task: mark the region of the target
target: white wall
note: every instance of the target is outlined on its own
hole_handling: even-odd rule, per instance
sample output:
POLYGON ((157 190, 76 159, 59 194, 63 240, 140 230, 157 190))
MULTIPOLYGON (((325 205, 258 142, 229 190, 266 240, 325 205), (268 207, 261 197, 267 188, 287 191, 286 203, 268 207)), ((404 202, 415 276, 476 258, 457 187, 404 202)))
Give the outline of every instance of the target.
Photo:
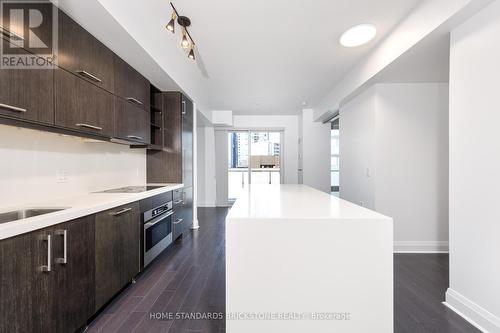
POLYGON ((376 86, 375 143, 375 152, 376 167, 374 171, 375 204, 377 211, 393 217, 395 222, 395 232, 396 248, 403 251, 417 249, 448 250, 448 83, 417 83, 415 84, 381 84, 376 86))
POLYGON ((375 194, 373 177, 368 177, 368 173, 372 173, 375 167, 374 154, 375 118, 375 88, 372 87, 343 107, 340 111, 340 129, 339 133, 340 149, 340 195, 342 198, 357 204, 371 209, 375 209, 375 194))
POLYGON ((84 193, 122 186, 146 184, 146 153, 144 149, 131 149, 127 146, 103 142, 85 142, 85 139, 33 130, 0 125, 0 207, 7 207, 27 204, 51 197, 59 197, 84 193), (57 175, 65 170, 67 174, 67 182, 63 183, 58 182, 57 175))
POLYGON ((467 317, 490 332, 500 332, 500 178, 499 174, 500 166, 500 97, 498 80, 500 76, 500 2, 496 1, 453 31, 451 37, 450 72, 450 288, 447 292, 446 302, 467 317))
POLYGON ((447 251, 448 245, 448 85, 444 83, 407 83, 405 84, 380 84, 371 88, 341 109, 340 126, 340 196, 394 218, 395 251, 447 251))
POLYGON ((321 122, 313 122, 313 109, 306 109, 302 111, 301 120, 301 134, 302 178, 303 184, 307 185, 327 193, 331 193, 331 181, 330 176, 331 160, 331 127, 330 123, 324 124, 321 122))
POLYGON ((274 128, 284 129, 284 144, 283 148, 284 168, 284 182, 287 184, 298 184, 298 148, 299 132, 298 115, 235 115, 233 118, 234 129, 242 128, 246 129, 253 128, 259 129, 274 128))
POLYGON ((203 207, 211 207, 215 206, 216 198, 215 160, 215 147, 214 128, 210 126, 203 127, 197 127, 198 153, 198 206, 203 207))

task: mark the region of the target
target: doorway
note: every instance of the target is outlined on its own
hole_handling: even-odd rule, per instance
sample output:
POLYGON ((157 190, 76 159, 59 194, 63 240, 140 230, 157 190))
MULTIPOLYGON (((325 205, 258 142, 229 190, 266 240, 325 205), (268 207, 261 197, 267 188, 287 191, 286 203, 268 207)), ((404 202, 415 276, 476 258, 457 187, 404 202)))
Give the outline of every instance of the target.
POLYGON ((228 185, 228 202, 233 203, 239 196, 245 187, 249 184, 278 184, 283 183, 283 160, 282 156, 283 148, 283 131, 257 130, 236 130, 227 132, 228 161, 227 165, 228 185))

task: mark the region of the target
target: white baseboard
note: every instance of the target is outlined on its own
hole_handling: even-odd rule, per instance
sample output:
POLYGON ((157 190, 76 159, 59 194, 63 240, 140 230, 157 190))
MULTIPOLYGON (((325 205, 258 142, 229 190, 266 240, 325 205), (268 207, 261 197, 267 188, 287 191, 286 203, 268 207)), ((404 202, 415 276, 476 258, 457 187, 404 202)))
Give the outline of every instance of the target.
POLYGON ((215 202, 211 202, 208 201, 204 202, 199 202, 197 203, 197 207, 216 207, 216 206, 215 202))
POLYGON ((449 241, 394 241, 394 252, 397 253, 448 253, 449 249, 449 241))
POLYGON ((449 287, 446 293, 446 301, 442 303, 444 304, 459 315, 483 332, 487 332, 496 333, 500 332, 500 318, 491 313, 477 304, 473 302, 449 287))

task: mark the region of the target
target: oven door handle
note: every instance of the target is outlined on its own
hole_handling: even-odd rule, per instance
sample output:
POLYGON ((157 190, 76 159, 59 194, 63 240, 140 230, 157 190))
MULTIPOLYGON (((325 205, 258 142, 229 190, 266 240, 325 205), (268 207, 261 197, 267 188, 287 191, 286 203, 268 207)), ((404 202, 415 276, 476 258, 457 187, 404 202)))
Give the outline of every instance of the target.
POLYGON ((167 212, 167 213, 160 216, 156 218, 152 221, 144 224, 144 230, 146 230, 160 222, 166 218, 172 215, 173 213, 172 209, 171 211, 167 212))

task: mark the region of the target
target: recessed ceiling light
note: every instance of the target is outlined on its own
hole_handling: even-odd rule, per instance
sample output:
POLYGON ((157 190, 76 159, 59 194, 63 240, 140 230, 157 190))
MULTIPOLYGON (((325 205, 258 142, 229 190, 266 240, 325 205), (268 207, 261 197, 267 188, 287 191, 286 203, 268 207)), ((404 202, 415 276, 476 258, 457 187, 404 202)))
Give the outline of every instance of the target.
POLYGON ((340 38, 340 44, 346 47, 354 47, 362 45, 372 40, 375 36, 377 31, 375 26, 371 24, 361 24, 353 27, 344 32, 340 38))

